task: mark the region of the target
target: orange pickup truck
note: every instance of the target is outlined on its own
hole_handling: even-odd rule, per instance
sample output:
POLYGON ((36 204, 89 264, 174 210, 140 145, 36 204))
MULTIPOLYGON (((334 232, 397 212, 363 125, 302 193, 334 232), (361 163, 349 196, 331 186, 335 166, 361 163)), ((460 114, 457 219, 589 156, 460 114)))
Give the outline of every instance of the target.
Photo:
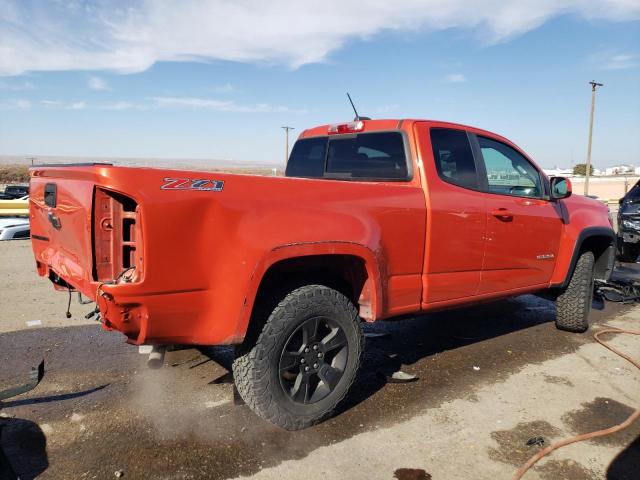
POLYGON ((96 301, 104 328, 119 330, 135 345, 237 345, 233 372, 238 391, 247 404, 263 418, 286 429, 300 429, 323 420, 345 396, 356 375, 363 347, 361 324, 405 314, 460 306, 525 293, 543 292, 557 301, 557 327, 576 332, 587 330, 595 279, 607 279, 613 267, 615 236, 606 207, 591 199, 571 194, 570 180, 558 177, 548 178, 522 150, 501 136, 472 127, 443 122, 419 120, 370 120, 357 117, 355 121, 306 129, 294 144, 284 178, 125 167, 102 164, 33 167, 31 171, 30 220, 37 270, 60 290, 78 291, 96 301))

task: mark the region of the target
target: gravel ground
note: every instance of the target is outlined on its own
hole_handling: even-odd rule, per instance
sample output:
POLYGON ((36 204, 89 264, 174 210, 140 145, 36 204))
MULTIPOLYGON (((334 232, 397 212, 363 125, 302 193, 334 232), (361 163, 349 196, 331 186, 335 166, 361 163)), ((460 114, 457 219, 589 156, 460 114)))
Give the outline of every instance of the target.
POLYGON ((49 281, 38 276, 35 265, 30 241, 26 240, 0 241, 0 334, 27 328, 26 321, 33 322, 30 324, 37 327, 37 322, 46 327, 58 327, 90 323, 83 318, 85 311, 89 311, 90 307, 86 306, 80 309, 75 298, 72 304, 73 310, 76 314, 72 319, 66 319, 65 314, 68 298, 67 294, 55 291, 49 281))
MULTIPOLYGON (((42 356, 47 360, 45 381, 33 391, 2 403, 0 413, 10 418, 0 418, 0 444, 22 479, 112 479, 117 471, 132 479, 224 479, 228 478, 293 479, 433 479, 508 479, 539 446, 525 446, 530 437, 541 436, 548 442, 619 422, 640 404, 639 371, 594 342, 590 334, 571 334, 554 329, 554 304, 530 295, 477 307, 369 325, 366 330, 390 335, 367 340, 364 364, 352 394, 333 419, 303 432, 283 432, 264 423, 245 407, 232 405, 232 389, 225 376, 232 353, 229 348, 191 349, 168 353, 163 370, 151 371, 144 368, 144 358, 117 333, 105 331, 82 316, 91 306, 72 305, 73 319, 65 319, 67 295, 56 291, 35 273, 29 241, 0 242, 0 386, 17 383, 42 356), (420 377, 410 384, 387 384, 383 375, 399 368, 420 377)), ((550 456, 527 475, 526 479, 637 479, 640 468, 640 424, 607 438, 570 446, 550 456)), ((593 311, 593 331, 608 325, 640 329, 640 306, 607 305, 603 311, 593 311)), ((613 336, 610 341, 636 358, 640 356, 640 337, 613 336)))

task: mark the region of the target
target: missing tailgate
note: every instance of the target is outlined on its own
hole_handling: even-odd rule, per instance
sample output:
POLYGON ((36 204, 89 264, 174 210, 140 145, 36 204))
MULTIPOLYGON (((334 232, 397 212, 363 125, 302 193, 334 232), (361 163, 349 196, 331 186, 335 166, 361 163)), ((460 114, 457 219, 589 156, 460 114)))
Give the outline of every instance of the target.
POLYGON ((93 258, 93 279, 99 281, 109 281, 115 279, 123 270, 140 267, 140 230, 138 206, 134 199, 118 193, 100 188, 96 188, 94 195, 93 236, 94 253, 93 258))

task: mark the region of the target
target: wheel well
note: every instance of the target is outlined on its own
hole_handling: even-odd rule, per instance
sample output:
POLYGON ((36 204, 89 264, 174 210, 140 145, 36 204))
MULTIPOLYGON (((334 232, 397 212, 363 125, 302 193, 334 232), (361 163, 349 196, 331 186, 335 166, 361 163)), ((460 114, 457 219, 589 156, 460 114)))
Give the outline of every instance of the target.
POLYGON ((341 292, 357 305, 365 283, 368 277, 364 261, 360 258, 352 255, 314 255, 281 260, 270 267, 263 277, 258 290, 257 299, 276 290, 295 288, 298 286, 315 283, 327 286, 341 292))
POLYGON ((248 329, 245 338, 245 345, 255 342, 267 318, 280 301, 291 291, 301 286, 313 284, 323 285, 335 289, 351 300, 357 308, 361 301, 369 307, 371 298, 361 299, 361 295, 368 295, 367 280, 369 279, 364 259, 353 255, 331 254, 298 257, 282 260, 274 264, 265 272, 258 289, 252 311, 248 329))
POLYGON ((613 266, 611 259, 615 254, 615 243, 612 237, 605 235, 595 235, 585 238, 581 245, 578 254, 578 256, 584 252, 589 251, 593 252, 595 259, 595 267, 594 274, 596 279, 602 280, 606 280, 611 273, 613 266))

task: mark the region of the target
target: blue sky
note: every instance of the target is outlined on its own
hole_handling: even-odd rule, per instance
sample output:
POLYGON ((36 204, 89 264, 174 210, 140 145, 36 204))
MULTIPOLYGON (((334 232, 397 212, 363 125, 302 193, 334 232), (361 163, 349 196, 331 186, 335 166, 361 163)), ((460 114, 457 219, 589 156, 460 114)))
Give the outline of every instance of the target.
POLYGON ((419 117, 466 123, 497 132, 513 140, 545 167, 585 161, 591 78, 605 84, 597 96, 593 159, 597 168, 626 162, 640 165, 640 2, 624 0, 548 2, 524 0, 517 7, 492 0, 408 1, 391 8, 378 1, 342 2, 325 1, 318 12, 314 2, 235 2, 197 0, 119 3, 95 1, 49 2, 0 0, 0 155, 60 155, 71 156, 224 159, 255 162, 282 162, 284 146, 282 124, 301 130, 318 124, 351 119, 352 114, 344 92, 351 92, 361 114, 379 118, 419 117))

